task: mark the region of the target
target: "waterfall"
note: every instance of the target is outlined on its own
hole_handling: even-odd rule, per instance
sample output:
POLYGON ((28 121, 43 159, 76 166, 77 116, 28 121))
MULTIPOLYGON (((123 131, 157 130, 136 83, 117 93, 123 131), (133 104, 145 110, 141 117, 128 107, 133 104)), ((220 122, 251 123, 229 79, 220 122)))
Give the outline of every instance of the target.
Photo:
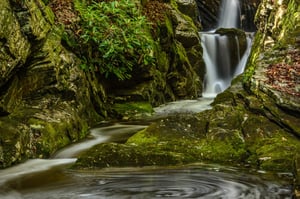
POLYGON ((237 0, 223 0, 221 6, 219 20, 218 27, 221 28, 235 28, 239 27, 238 24, 239 19, 240 15, 240 8, 239 1, 237 0))
MULTIPOLYGON (((230 33, 231 37, 226 34, 221 34, 215 33, 215 30, 207 32, 200 32, 201 42, 203 50, 203 57, 205 64, 206 68, 206 72, 203 83, 204 85, 202 96, 204 97, 213 98, 219 93, 223 91, 230 86, 232 79, 243 72, 251 47, 251 34, 247 34, 246 40, 246 44, 247 48, 242 52, 238 35, 235 35, 233 40, 232 30, 230 33)), ((219 19, 218 28, 237 28, 239 27, 238 23, 240 15, 239 0, 223 0, 220 11, 219 19)))

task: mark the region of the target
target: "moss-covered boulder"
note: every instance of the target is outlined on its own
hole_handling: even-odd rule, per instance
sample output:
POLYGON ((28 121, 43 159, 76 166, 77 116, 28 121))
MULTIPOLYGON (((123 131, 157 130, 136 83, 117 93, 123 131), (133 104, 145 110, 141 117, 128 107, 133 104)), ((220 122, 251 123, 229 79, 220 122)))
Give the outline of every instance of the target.
POLYGON ((106 110, 101 102, 105 99, 104 92, 101 92, 101 86, 93 78, 92 74, 86 74, 78 68, 78 59, 61 45, 61 30, 54 25, 54 16, 50 8, 44 5, 43 1, 34 1, 30 0, 22 1, 9 1, 5 0, 0 3, 0 10, 1 14, 0 21, 1 26, 0 33, 0 104, 1 109, 0 120, 0 169, 25 160, 30 157, 48 157, 58 149, 70 143, 83 138, 88 131, 88 126, 106 114, 106 110), (92 95, 94 100, 92 105, 92 95))

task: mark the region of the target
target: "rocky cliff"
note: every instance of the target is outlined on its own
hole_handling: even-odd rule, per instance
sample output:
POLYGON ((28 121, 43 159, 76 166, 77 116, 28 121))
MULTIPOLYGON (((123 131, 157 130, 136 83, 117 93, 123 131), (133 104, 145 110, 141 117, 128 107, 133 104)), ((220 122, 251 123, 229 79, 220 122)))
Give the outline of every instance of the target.
POLYGON ((54 16, 50 8, 41 1, 28 0, 24 1, 14 1, 2 0, 0 4, 1 15, 0 20, 0 109, 0 167, 3 168, 24 160, 29 157, 49 157, 53 152, 69 143, 83 138, 87 132, 89 124, 105 116, 105 108, 95 111, 95 107, 102 107, 104 98, 101 94, 101 85, 94 81, 91 74, 85 74, 77 67, 78 59, 61 45, 61 32, 54 24, 54 16), (93 104, 91 98, 98 99, 93 104), (97 96, 93 95, 97 92, 97 96))

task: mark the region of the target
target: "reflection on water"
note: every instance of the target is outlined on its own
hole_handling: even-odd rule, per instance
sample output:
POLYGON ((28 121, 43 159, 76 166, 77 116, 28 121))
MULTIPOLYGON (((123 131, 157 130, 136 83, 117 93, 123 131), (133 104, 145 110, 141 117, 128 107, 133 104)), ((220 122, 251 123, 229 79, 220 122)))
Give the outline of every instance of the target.
POLYGON ((292 198, 291 186, 287 185, 283 182, 275 182, 271 180, 266 180, 264 176, 251 175, 236 169, 227 169, 219 167, 192 166, 183 168, 155 168, 144 169, 130 168, 126 170, 122 169, 91 171, 66 171, 55 169, 49 172, 29 177, 8 183, 7 186, 15 191, 6 192, 6 199, 14 197, 7 197, 12 193, 15 198, 34 199, 81 199, 85 198, 90 199, 120 199, 173 198, 179 198, 228 199, 242 199, 246 198, 253 199, 275 199, 292 198), (42 179, 50 179, 47 183, 42 179))

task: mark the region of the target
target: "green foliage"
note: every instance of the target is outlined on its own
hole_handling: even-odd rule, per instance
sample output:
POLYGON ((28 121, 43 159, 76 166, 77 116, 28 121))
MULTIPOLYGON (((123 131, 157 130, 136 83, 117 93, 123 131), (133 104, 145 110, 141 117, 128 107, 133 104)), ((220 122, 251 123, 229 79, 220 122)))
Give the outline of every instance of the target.
POLYGON ((81 50, 84 60, 81 68, 86 69, 98 70, 107 77, 113 74, 120 80, 129 79, 131 76, 131 72, 134 67, 154 64, 152 40, 150 35, 147 31, 147 23, 145 17, 141 15, 135 3, 130 0, 125 0, 102 2, 94 2, 88 5, 78 0, 75 3, 75 9, 79 12, 81 19, 81 29, 82 31, 80 37, 82 46, 85 48, 81 50))

